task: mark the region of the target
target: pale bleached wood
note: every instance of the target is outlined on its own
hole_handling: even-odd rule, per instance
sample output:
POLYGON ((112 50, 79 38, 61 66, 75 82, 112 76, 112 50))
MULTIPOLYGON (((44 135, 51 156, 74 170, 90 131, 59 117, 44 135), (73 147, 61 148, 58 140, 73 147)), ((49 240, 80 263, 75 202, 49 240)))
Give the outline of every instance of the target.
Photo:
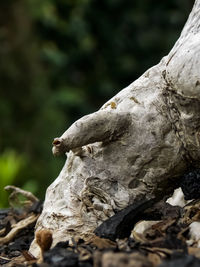
MULTIPOLYGON (((174 186, 174 182, 186 169, 191 163, 198 167, 200 156, 199 148, 200 140, 200 12, 200 0, 196 0, 192 11, 180 37, 169 54, 161 60, 159 64, 149 69, 138 79, 120 92, 110 100, 98 111, 82 118, 73 124, 61 137, 54 140, 53 153, 57 154, 68 151, 66 163, 57 179, 51 184, 47 190, 43 211, 37 223, 36 229, 47 228, 53 231, 54 244, 59 241, 78 237, 87 238, 101 222, 111 216, 117 211, 138 200, 144 198, 149 199, 158 194, 165 195, 168 189, 174 186)), ((32 254, 37 254, 37 249, 33 242, 31 249, 32 254)))

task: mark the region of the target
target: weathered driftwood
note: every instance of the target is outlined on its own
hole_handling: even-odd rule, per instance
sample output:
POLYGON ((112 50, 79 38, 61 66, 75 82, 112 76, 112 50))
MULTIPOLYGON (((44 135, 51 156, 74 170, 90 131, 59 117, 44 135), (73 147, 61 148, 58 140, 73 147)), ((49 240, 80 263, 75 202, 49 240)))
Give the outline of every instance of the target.
MULTIPOLYGON (((56 138, 53 143, 53 151, 54 155, 67 152, 67 160, 59 176, 48 188, 42 214, 38 220, 36 229, 47 228, 53 231, 54 243, 74 237, 87 238, 101 222, 128 205, 143 198, 150 199, 159 194, 165 194, 169 188, 174 186, 174 181, 185 171, 189 164, 199 165, 200 156, 200 21, 200 0, 196 0, 195 4, 187 22, 178 40, 168 56, 164 57, 159 64, 146 71, 141 77, 111 99, 98 111, 82 118, 74 123, 60 138, 56 138)), ((34 254, 34 244, 31 250, 34 254)))

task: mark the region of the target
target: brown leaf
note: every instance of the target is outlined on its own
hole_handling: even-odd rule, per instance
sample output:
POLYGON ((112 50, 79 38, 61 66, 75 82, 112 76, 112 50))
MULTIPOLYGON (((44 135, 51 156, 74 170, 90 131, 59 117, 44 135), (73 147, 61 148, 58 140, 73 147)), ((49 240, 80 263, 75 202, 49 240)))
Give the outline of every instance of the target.
POLYGON ((24 251, 26 250, 22 251, 22 253, 26 261, 33 261, 37 259, 28 251, 24 251))
POLYGON ((117 253, 111 252, 107 252, 102 255, 102 267, 111 267, 109 266, 116 267, 130 267, 134 266, 141 267, 153 267, 153 264, 149 261, 147 257, 146 257, 140 253, 134 252, 136 253, 123 253, 121 252, 117 253))
POLYGON ((82 261, 86 261, 92 258, 92 255, 90 251, 85 248, 81 247, 78 248, 79 256, 79 260, 82 261))
POLYGON ((188 247, 188 254, 191 255, 196 256, 194 257, 200 258, 200 248, 194 247, 188 247))
POLYGON ((158 254, 154 253, 148 253, 148 260, 154 265, 152 266, 157 266, 161 264, 162 261, 160 256, 158 254))
POLYGON ((98 248, 99 249, 115 248, 116 247, 116 243, 108 239, 97 237, 99 236, 95 236, 91 238, 87 243, 98 248))

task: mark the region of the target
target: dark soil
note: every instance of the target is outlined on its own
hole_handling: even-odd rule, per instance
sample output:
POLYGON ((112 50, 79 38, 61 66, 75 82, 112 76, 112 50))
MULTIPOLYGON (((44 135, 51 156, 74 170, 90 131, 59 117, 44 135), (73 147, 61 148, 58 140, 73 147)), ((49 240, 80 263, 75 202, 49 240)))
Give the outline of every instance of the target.
POLYGON ((127 266, 146 267, 187 267, 185 266, 193 267, 200 266, 200 250, 198 240, 191 240, 189 232, 189 227, 192 222, 200 222, 200 199, 198 199, 197 186, 200 172, 196 170, 196 173, 189 174, 190 182, 187 178, 182 186, 186 192, 186 199, 190 198, 189 187, 193 195, 197 198, 184 207, 172 206, 168 204, 163 200, 157 201, 143 201, 130 206, 110 218, 97 228, 93 237, 88 241, 80 240, 76 242, 73 239, 69 246, 69 240, 59 243, 54 247, 50 249, 51 239, 48 229, 38 235, 38 242, 43 252, 43 256, 38 259, 34 258, 28 251, 30 245, 34 237, 34 227, 38 216, 41 212, 42 208, 42 203, 37 201, 28 206, 23 205, 19 208, 13 208, 0 210, 0 265, 5 266, 62 267, 68 266, 72 267, 76 266, 83 267, 123 267, 127 266), (143 220, 152 220, 159 221, 141 233, 133 231, 134 225, 143 220), (9 240, 6 239, 12 232, 14 228, 22 226, 29 217, 32 220, 18 230, 9 240), (195 174, 197 179, 195 181, 195 174))

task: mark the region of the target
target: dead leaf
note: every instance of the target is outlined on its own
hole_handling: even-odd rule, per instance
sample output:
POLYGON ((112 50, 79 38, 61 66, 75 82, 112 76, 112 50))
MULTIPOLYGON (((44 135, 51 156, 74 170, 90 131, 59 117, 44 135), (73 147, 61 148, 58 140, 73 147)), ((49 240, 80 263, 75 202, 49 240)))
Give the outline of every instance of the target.
POLYGON ((200 248, 194 247, 188 247, 188 254, 191 255, 196 256, 194 257, 200 258, 200 248))
POLYGON ((99 236, 94 236, 85 244, 89 244, 98 248, 99 249, 115 248, 116 248, 116 244, 115 242, 108 239, 97 237, 99 236))

